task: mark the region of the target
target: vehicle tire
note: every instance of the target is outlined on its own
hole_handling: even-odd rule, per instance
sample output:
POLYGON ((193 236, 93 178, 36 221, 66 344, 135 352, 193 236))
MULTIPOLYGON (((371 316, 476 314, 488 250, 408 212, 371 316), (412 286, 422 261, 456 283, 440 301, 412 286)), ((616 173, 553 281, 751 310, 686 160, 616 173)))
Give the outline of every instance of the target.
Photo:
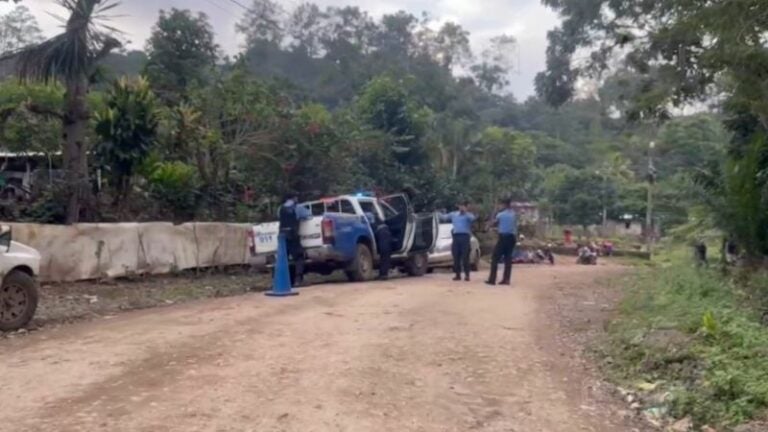
POLYGON ((410 257, 406 263, 405 268, 407 273, 411 276, 419 277, 425 275, 428 269, 428 258, 426 254, 419 253, 414 255, 410 257))
POLYGON ((38 304, 38 293, 37 284, 31 276, 21 271, 13 270, 4 279, 0 288, 0 331, 9 331, 16 330, 23 327, 33 318, 38 304))
POLYGON ((355 257, 346 270, 345 273, 349 281, 356 282, 361 282, 371 280, 373 277, 374 272, 373 259, 370 249, 364 244, 358 244, 355 257))
POLYGON ((479 251, 475 253, 474 252, 473 257, 470 266, 471 271, 475 272, 479 271, 480 261, 480 255, 479 251))

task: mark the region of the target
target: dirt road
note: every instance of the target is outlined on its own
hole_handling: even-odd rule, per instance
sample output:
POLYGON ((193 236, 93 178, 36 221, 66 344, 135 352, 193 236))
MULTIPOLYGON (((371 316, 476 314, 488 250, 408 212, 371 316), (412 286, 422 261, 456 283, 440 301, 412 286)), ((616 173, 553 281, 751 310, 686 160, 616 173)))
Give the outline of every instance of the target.
POLYGON ((598 304, 598 312, 610 307, 583 297, 594 280, 622 271, 617 267, 564 266, 516 268, 513 287, 486 288, 481 282, 457 283, 444 274, 378 283, 325 285, 303 289, 299 297, 276 299, 256 294, 195 302, 166 308, 126 313, 115 317, 40 331, 27 337, 0 341, 0 431, 29 431, 393 431, 618 432, 644 429, 630 426, 616 413, 621 408, 603 393, 569 335, 575 322, 592 323, 594 317, 581 316, 580 305, 598 304), (572 294, 576 311, 572 321, 563 321, 555 311, 563 308, 562 299, 572 294))

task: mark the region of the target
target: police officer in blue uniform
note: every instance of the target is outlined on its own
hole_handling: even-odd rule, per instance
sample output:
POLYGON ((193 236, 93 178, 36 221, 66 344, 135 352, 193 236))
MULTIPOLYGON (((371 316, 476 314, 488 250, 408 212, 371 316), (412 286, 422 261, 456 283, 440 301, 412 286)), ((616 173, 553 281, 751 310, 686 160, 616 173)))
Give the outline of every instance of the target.
POLYGON ((379 275, 377 279, 381 281, 385 281, 388 280, 391 265, 392 243, 392 238, 390 229, 386 222, 370 213, 365 213, 373 230, 379 256, 379 275))
POLYGON ((305 257, 305 252, 300 240, 299 229, 300 221, 304 220, 311 219, 311 214, 306 207, 298 205, 298 197, 296 193, 290 193, 285 195, 285 200, 279 210, 279 233, 285 237, 287 251, 294 264, 292 281, 294 286, 300 286, 303 281, 305 257))
POLYGON ((470 253, 471 245, 472 225, 476 218, 474 214, 469 211, 467 202, 463 202, 458 206, 458 210, 448 214, 439 216, 442 222, 451 222, 453 226, 452 233, 452 245, 453 269, 455 274, 454 281, 461 281, 461 275, 463 270, 465 277, 465 281, 470 281, 470 253))
POLYGON ((497 271, 500 260, 504 258, 504 271, 501 283, 503 285, 509 285, 511 281, 512 261, 513 255, 517 240, 517 215, 513 208, 510 200, 504 200, 500 205, 500 210, 496 215, 492 225, 498 228, 498 239, 492 257, 491 268, 489 277, 486 283, 489 285, 496 285, 497 271))

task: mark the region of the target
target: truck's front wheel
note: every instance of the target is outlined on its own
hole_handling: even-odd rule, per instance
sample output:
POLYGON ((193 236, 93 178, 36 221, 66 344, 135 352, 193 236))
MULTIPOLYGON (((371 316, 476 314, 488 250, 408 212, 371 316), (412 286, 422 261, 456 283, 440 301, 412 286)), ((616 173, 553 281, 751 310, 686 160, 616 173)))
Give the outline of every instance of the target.
POLYGON ((363 282, 372 279, 374 271, 373 264, 373 258, 370 249, 364 244, 358 244, 355 257, 345 272, 346 275, 349 280, 355 282, 363 282))
POLYGON ((422 276, 426 274, 428 269, 428 258, 426 254, 419 253, 414 255, 410 257, 406 263, 406 272, 411 276, 422 276))
POLYGON ((37 284, 31 276, 21 271, 11 271, 4 279, 0 291, 0 331, 9 331, 16 330, 26 325, 33 317, 37 308, 38 298, 37 284))

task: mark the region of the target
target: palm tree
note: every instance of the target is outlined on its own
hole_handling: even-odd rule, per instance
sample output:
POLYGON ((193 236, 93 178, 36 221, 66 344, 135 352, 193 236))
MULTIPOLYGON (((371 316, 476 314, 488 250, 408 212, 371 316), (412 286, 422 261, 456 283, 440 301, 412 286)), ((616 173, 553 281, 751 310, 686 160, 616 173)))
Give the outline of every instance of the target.
POLYGON ((33 80, 46 82, 57 80, 63 82, 66 91, 62 113, 46 113, 60 118, 63 126, 63 160, 68 200, 66 220, 68 224, 79 222, 82 197, 89 193, 88 182, 88 171, 86 135, 90 116, 87 104, 87 97, 90 79, 93 75, 99 61, 120 45, 119 41, 111 35, 118 31, 100 23, 107 18, 104 13, 118 5, 110 0, 58 0, 59 4, 68 10, 70 15, 62 33, 38 44, 29 46, 7 56, 3 59, 14 63, 17 74, 22 81, 33 80))

